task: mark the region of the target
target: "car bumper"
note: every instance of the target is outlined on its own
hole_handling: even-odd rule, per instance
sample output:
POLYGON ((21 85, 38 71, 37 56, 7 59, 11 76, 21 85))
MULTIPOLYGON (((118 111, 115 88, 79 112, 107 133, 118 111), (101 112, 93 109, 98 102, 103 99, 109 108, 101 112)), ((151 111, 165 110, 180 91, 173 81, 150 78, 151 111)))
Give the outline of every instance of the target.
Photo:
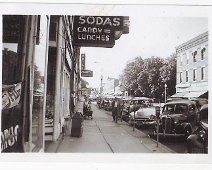
POLYGON ((150 119, 135 119, 135 121, 132 119, 128 122, 132 125, 135 123, 136 126, 154 126, 155 124, 155 120, 153 119, 154 120, 150 119))
POLYGON ((170 137, 185 137, 185 134, 176 134, 162 133, 158 133, 158 134, 155 132, 151 133, 148 134, 151 136, 155 136, 159 135, 157 136, 170 137))

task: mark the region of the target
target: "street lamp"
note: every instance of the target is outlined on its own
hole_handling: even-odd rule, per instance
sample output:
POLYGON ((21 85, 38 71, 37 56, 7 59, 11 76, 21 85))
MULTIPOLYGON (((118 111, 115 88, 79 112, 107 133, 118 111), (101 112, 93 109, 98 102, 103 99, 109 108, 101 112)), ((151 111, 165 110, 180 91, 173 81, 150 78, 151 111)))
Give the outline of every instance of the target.
POLYGON ((102 97, 103 87, 102 85, 103 77, 101 74, 101 81, 100 94, 101 98, 102 97))
POLYGON ((167 84, 165 82, 164 88, 165 86, 165 104, 167 99, 166 96, 167 84))

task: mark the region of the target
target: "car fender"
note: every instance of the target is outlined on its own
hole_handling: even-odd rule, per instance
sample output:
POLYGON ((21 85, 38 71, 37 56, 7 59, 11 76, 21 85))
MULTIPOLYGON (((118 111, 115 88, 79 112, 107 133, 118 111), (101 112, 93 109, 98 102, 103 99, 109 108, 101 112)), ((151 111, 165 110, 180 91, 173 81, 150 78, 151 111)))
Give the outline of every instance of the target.
POLYGON ((193 134, 189 136, 186 141, 186 145, 188 153, 196 153, 197 151, 204 150, 204 146, 202 142, 199 141, 199 139, 198 135, 194 134, 193 134))
POLYGON ((187 129, 188 128, 192 130, 192 127, 190 123, 186 122, 182 123, 181 122, 181 127, 182 125, 183 129, 187 129))

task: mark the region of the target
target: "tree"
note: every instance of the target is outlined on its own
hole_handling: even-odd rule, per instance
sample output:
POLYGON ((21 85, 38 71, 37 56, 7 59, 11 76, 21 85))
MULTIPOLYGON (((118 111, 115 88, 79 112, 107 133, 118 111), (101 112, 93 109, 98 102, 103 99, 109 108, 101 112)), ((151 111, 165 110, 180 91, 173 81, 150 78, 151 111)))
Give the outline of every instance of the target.
POLYGON ((166 59, 166 63, 164 65, 160 70, 161 80, 163 82, 163 86, 164 86, 166 82, 167 86, 167 95, 168 95, 172 96, 171 95, 175 94, 176 90, 175 88, 176 84, 176 54, 172 54, 169 58, 166 59))
POLYGON ((138 89, 138 80, 139 74, 142 69, 143 63, 143 59, 140 57, 136 57, 136 58, 128 63, 125 68, 122 75, 120 77, 120 81, 124 88, 124 90, 130 91, 132 90, 134 91, 138 89))
POLYGON ((131 91, 132 90, 134 91, 136 96, 141 96, 152 97, 157 99, 160 100, 164 99, 164 88, 165 82, 167 85, 167 95, 171 95, 175 93, 176 78, 176 64, 175 55, 172 55, 172 56, 166 59, 164 59, 160 57, 152 57, 144 59, 141 58, 143 57, 138 57, 128 63, 125 68, 122 75, 120 76, 120 80, 122 84, 125 88, 125 90, 131 91))

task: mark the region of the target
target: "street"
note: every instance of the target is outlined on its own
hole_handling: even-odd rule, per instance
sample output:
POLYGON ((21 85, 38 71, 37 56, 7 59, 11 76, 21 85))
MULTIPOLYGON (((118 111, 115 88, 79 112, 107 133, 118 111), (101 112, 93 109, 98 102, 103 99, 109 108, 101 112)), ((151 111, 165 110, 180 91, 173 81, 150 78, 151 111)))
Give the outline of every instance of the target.
MULTIPOLYGON (((163 139, 162 138, 158 141, 169 148, 173 150, 177 153, 186 153, 186 143, 185 139, 181 138, 171 138, 165 137, 167 138, 163 139)), ((138 129, 147 134, 148 134, 149 131, 144 129, 138 129)), ((155 138, 154 138, 155 140, 157 139, 155 138)))
MULTIPOLYGON (((157 149, 156 142, 148 137, 146 134, 138 130, 133 131, 131 127, 124 121, 120 121, 116 124, 112 119, 111 112, 104 111, 97 108, 96 104, 92 104, 93 115, 93 119, 88 119, 84 120, 83 131, 82 137, 78 138, 70 136, 70 126, 69 126, 65 136, 61 138, 61 140, 54 143, 49 144, 47 147, 46 152, 69 153, 172 153, 174 152, 161 144, 157 149)), ((83 108, 79 106, 79 111, 83 108)))

